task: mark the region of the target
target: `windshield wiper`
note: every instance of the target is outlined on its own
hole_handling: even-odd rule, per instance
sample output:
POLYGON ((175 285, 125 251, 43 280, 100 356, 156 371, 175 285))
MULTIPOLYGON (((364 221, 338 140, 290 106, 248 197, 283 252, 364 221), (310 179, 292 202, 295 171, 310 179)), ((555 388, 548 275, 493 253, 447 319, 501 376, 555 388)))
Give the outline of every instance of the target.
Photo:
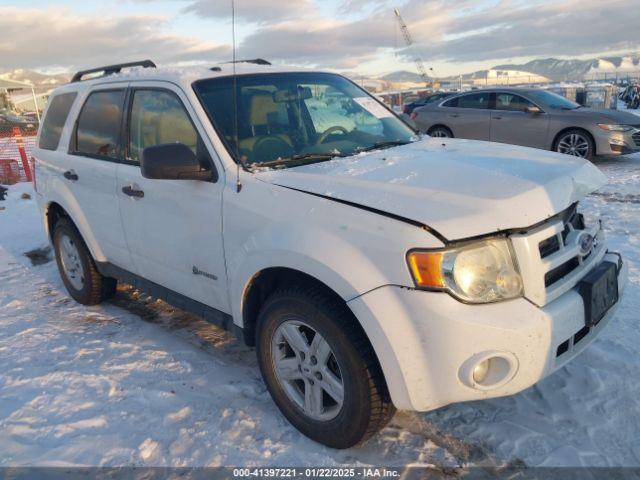
POLYGON ((305 154, 298 154, 269 161, 252 163, 249 167, 272 167, 292 163, 296 165, 296 166, 304 164, 329 160, 336 157, 341 157, 345 155, 338 153, 307 153, 305 154))
POLYGON ((395 146, 400 146, 405 145, 412 142, 408 141, 393 140, 395 141, 383 141, 377 142, 367 147, 360 147, 355 150, 355 153, 366 152, 379 149, 389 148, 395 146))

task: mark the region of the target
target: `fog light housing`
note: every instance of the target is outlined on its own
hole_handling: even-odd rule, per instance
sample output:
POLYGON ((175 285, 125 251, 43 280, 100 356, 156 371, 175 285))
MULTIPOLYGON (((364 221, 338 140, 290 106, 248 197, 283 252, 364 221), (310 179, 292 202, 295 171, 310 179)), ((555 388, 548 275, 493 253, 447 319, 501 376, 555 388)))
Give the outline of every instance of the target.
POLYGON ((518 368, 518 360, 512 353, 503 351, 487 351, 473 356, 463 363, 459 371, 459 379, 467 386, 479 390, 491 390, 499 388, 509 382, 516 375, 518 368))

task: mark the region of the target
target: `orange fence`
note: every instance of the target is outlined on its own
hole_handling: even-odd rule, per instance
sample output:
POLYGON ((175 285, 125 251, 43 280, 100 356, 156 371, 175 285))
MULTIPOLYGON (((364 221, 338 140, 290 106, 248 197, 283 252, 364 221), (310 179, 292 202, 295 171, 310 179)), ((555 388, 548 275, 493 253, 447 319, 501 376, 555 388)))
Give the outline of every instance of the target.
POLYGON ((32 181, 32 176, 31 167, 29 160, 35 147, 36 133, 36 129, 25 129, 21 127, 8 127, 0 126, 0 184, 13 184, 19 182, 32 181))

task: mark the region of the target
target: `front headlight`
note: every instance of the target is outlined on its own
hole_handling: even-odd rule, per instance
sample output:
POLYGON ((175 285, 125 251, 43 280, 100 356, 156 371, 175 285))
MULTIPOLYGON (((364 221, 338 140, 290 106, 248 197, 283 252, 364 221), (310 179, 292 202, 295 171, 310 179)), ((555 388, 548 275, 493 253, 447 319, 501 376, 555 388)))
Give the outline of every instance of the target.
POLYGON ((509 239, 502 238, 481 241, 454 248, 441 250, 412 250, 406 256, 412 276, 418 288, 447 291, 462 301, 473 303, 486 303, 509 299, 522 295, 522 281, 515 261, 511 252, 509 239))
POLYGON ((597 126, 606 131, 619 132, 625 132, 630 131, 635 127, 629 126, 631 125, 611 124, 597 124, 599 125, 597 126))

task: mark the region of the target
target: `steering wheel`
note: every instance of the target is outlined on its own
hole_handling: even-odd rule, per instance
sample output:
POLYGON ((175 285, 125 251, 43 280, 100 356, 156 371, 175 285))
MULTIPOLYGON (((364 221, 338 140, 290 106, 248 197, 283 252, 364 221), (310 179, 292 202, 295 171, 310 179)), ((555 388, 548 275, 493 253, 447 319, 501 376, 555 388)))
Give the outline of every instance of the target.
POLYGON ((322 133, 316 142, 316 145, 322 144, 328 137, 330 135, 335 132, 339 131, 343 133, 343 134, 347 134, 349 133, 347 129, 341 126, 334 126, 330 127, 322 133))
POLYGON ((268 135, 259 138, 255 143, 252 150, 254 161, 258 161, 271 160, 276 158, 289 156, 293 154, 293 148, 286 141, 279 137, 274 135, 268 135))

